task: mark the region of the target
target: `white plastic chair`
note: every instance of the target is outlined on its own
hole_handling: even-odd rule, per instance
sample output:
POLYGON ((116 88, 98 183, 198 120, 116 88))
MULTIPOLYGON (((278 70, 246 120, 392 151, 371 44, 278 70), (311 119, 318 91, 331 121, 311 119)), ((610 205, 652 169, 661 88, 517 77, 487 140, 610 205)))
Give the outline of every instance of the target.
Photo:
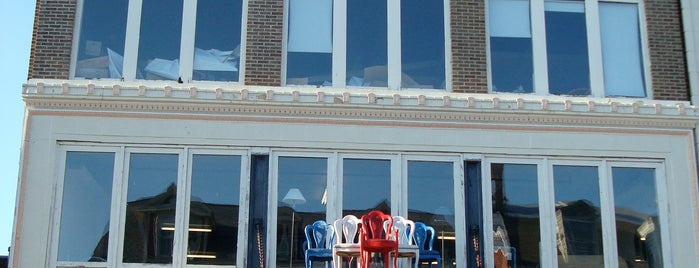
MULTIPOLYGON (((341 268, 341 258, 347 258, 349 262, 352 258, 356 258, 360 256, 360 246, 358 241, 358 237, 360 225, 360 221, 356 216, 348 215, 340 219, 336 220, 333 225, 336 233, 336 243, 333 247, 333 267, 341 268)), ((357 264, 359 268, 359 263, 357 260, 357 264)))

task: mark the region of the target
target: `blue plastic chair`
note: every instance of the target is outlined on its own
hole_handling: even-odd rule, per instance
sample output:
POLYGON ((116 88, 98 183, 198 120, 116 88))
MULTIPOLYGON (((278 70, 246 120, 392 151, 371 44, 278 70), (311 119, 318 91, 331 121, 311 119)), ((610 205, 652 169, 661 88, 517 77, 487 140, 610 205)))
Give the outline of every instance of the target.
POLYGON ((332 245, 334 244, 335 234, 334 227, 330 224, 322 220, 318 220, 312 224, 305 227, 306 242, 304 247, 306 268, 312 268, 312 261, 332 262, 333 260, 332 245))
POLYGON ((417 262, 417 266, 420 267, 420 264, 424 261, 428 261, 430 268, 432 267, 432 262, 435 261, 437 262, 437 267, 441 267, 441 255, 439 251, 433 250, 433 245, 435 238, 436 233, 433 227, 427 225, 422 222, 415 222, 415 230, 413 239, 415 240, 415 244, 419 247, 419 258, 417 262))

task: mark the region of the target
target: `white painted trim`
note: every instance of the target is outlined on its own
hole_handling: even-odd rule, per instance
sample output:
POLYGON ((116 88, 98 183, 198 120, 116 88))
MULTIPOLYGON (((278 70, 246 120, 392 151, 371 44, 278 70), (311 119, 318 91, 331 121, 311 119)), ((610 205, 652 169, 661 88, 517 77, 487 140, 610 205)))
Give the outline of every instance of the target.
POLYGON ((635 0, 627 0, 633 3, 637 3, 638 15, 639 23, 640 43, 642 58, 644 81, 645 90, 647 99, 654 99, 653 81, 652 76, 651 67, 651 63, 649 47, 649 40, 647 28, 647 18, 645 12, 645 1, 635 0))
POLYGON ((195 42, 197 17, 197 0, 184 0, 182 14, 182 16, 179 61, 180 64, 178 72, 179 76, 183 81, 188 83, 193 80, 193 68, 194 64, 195 42))
POLYGON ((240 45, 240 54, 238 72, 239 77, 238 78, 238 84, 243 85, 245 84, 246 62, 247 37, 248 29, 247 25, 248 23, 248 10, 249 0, 242 0, 241 28, 240 45))
POLYGON ((590 78, 590 95, 596 97, 605 97, 604 68, 602 50, 601 32, 599 14, 599 6, 597 0, 587 0, 585 3, 585 15, 587 35, 588 57, 589 76, 590 78))
POLYGON ((481 192, 483 211, 482 217, 483 221, 483 226, 480 228, 483 235, 483 240, 481 244, 483 248, 483 259, 484 267, 494 267, 494 255, 489 253, 494 252, 494 246, 492 242, 494 238, 493 235, 493 223, 492 184, 492 174, 491 165, 497 162, 497 159, 484 158, 481 162, 481 168, 482 172, 481 177, 481 192))
POLYGON ((347 39, 346 35, 347 29, 347 0, 335 0, 333 7, 333 33, 346 33, 344 34, 333 34, 332 72, 332 81, 333 87, 343 88, 346 87, 346 69, 347 59, 346 55, 347 45, 347 39))
POLYGON ((122 76, 125 81, 132 81, 136 80, 140 35, 141 15, 141 11, 143 0, 130 0, 128 6, 126 31, 124 53, 124 58, 122 76))
MULTIPOLYGON (((469 227, 466 220, 468 207, 466 205, 466 184, 464 159, 460 158, 454 160, 453 164, 454 200, 455 231, 456 243, 455 241, 456 260, 467 260, 467 243, 470 242, 469 235, 469 227)), ((457 268, 465 268, 468 262, 466 261, 457 261, 457 268)))
POLYGON ((175 227, 173 240, 172 259, 173 267, 184 267, 186 264, 187 256, 189 224, 189 203, 191 199, 191 169, 187 168, 191 165, 191 160, 189 148, 184 148, 183 151, 178 154, 176 199, 175 220, 175 227))
POLYGON ((75 20, 73 30, 72 44, 71 53, 69 73, 69 79, 75 79, 75 74, 77 66, 77 62, 79 46, 79 42, 80 34, 82 27, 82 18, 84 6, 84 1, 77 1, 76 6, 75 16, 75 20))
MULTIPOLYGON (((452 92, 453 86, 453 75, 452 52, 451 24, 451 17, 450 0, 444 0, 444 10, 443 14, 444 18, 444 32, 445 40, 444 38, 445 48, 444 58, 445 74, 445 92, 452 92)), ((490 39, 486 37, 486 43, 490 39)), ((487 2, 486 4, 486 11, 487 9, 487 2)), ((486 27, 486 34, 487 32, 487 25, 486 27)))
POLYGON ((402 46, 401 39, 401 0, 387 0, 387 49, 388 47, 387 55, 388 89, 399 90, 402 88, 401 53, 402 46))
POLYGON ((286 85, 287 76, 288 70, 287 72, 288 64, 288 48, 289 32, 288 34, 289 28, 289 18, 290 0, 283 0, 283 14, 282 33, 281 52, 282 50, 281 64, 280 77, 281 85, 286 85))

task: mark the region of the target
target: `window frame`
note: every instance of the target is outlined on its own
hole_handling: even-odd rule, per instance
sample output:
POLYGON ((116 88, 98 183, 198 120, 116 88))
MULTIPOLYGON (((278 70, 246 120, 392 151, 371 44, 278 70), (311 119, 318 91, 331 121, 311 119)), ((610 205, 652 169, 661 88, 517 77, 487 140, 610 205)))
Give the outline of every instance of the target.
MULTIPOLYGON (((590 94, 579 97, 597 97, 601 98, 612 97, 627 97, 625 96, 607 96, 605 91, 601 34, 599 11, 599 3, 624 3, 637 5, 638 19, 638 24, 640 36, 639 44, 641 53, 641 62, 645 97, 630 97, 628 98, 653 99, 653 95, 650 62, 650 55, 648 45, 648 36, 646 24, 645 2, 641 0, 562 0, 573 2, 584 2, 587 36, 588 60, 590 83, 590 94)), ((544 4, 546 0, 521 0, 529 2, 529 10, 530 14, 533 64, 533 92, 523 94, 551 95, 549 87, 545 18, 545 11, 544 4)), ((487 0, 485 4, 486 16, 486 44, 488 84, 488 93, 499 94, 521 94, 523 93, 500 92, 493 89, 490 35, 490 24, 489 5, 492 0, 487 0)))
POLYGON ((574 158, 552 157, 523 157, 494 155, 484 157, 481 163, 482 175, 483 234, 485 243, 484 250, 484 259, 485 267, 494 267, 494 261, 493 254, 487 254, 494 251, 492 227, 493 223, 492 210, 491 164, 520 164, 537 165, 537 178, 540 226, 540 237, 541 249, 540 253, 541 267, 558 267, 556 235, 555 202, 553 171, 553 166, 573 166, 598 167, 600 198, 600 210, 602 226, 604 261, 606 267, 618 267, 618 262, 615 214, 612 169, 616 167, 633 168, 649 168, 655 170, 655 178, 658 212, 661 224, 660 228, 662 248, 663 265, 670 267, 672 266, 669 226, 669 211, 668 188, 665 170, 665 162, 661 160, 638 160, 588 157, 574 158))
MULTIPOLYGON (((248 0, 242 0, 241 19, 240 54, 238 70, 238 81, 220 81, 192 80, 193 74, 196 28, 197 0, 183 0, 183 8, 179 58, 180 64, 178 74, 181 79, 186 83, 191 83, 216 84, 225 83, 244 84, 245 70, 245 57, 247 29, 247 20, 248 0)), ((124 48, 122 78, 98 78, 99 80, 114 81, 170 81, 176 83, 178 81, 164 80, 158 80, 138 79, 136 78, 139 49, 139 39, 141 23, 141 13, 144 0, 128 0, 126 27, 126 32, 124 38, 124 48)), ((76 77, 77 59, 82 21, 85 0, 78 0, 77 5, 73 36, 69 74, 69 79, 73 80, 78 79, 91 80, 88 78, 76 77)))
MULTIPOLYGON (((430 90, 451 92, 452 86, 451 49, 450 0, 443 0, 444 28, 444 49, 445 89, 407 88, 402 86, 401 76, 402 70, 401 57, 402 53, 401 36, 401 2, 385 0, 387 4, 387 44, 388 48, 387 55, 388 83, 387 87, 357 86, 348 86, 346 74, 347 54, 347 0, 333 0, 332 21, 332 66, 331 71, 332 87, 354 89, 363 88, 397 90, 430 90)), ((281 85, 287 87, 317 87, 314 85, 287 85, 287 71, 289 18, 290 0, 284 0, 282 39, 281 85)))

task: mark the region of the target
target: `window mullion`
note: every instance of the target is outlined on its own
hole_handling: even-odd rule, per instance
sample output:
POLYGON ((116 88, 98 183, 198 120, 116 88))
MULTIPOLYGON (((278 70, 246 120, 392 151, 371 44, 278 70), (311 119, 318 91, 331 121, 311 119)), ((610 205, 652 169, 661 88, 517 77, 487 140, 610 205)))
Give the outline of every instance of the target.
POLYGON ((611 169, 606 161, 603 160, 598 172, 599 176, 601 207, 603 243, 605 267, 614 267, 618 265, 617 255, 618 256, 616 243, 617 239, 616 235, 615 220, 614 198, 613 189, 613 183, 611 175, 611 169))
POLYGON ((347 44, 347 40, 346 36, 347 32, 347 0, 335 0, 333 8, 333 41, 332 64, 332 83, 334 87, 346 87, 346 64, 347 44))
POLYGON ((599 6, 597 0, 585 0, 585 9, 588 49, 589 59, 590 85, 591 95, 594 97, 605 97, 603 71, 603 63, 602 54, 601 35, 599 19, 599 6))
POLYGON ((401 4, 400 0, 388 0, 387 7, 387 42, 388 50, 387 58, 388 60, 387 64, 388 74, 388 88, 395 90, 401 88, 401 73, 402 75, 401 65, 401 4))
POLYGON ((125 154, 123 145, 115 154, 115 159, 113 177, 111 208, 110 214, 108 255, 108 267, 117 267, 120 262, 119 245, 124 240, 119 237, 119 231, 121 220, 122 211, 121 211, 123 199, 123 195, 119 193, 124 193, 123 187, 126 183, 122 180, 125 178, 124 165, 125 154))
POLYGON ((196 27, 197 0, 185 0, 183 8, 182 21, 181 43, 180 50, 180 64, 179 75, 182 80, 188 82, 192 81, 192 72, 194 61, 194 54, 196 27))
POLYGON ((122 77, 126 80, 135 80, 136 76, 137 62, 139 42, 142 1, 144 0, 129 0, 125 42, 123 68, 122 77))
POLYGON ((548 159, 545 159, 538 164, 538 182, 540 214, 540 233, 541 237, 540 252, 541 263, 542 267, 557 267, 558 261, 557 263, 556 223, 555 203, 553 182, 553 167, 548 159))
POLYGON ((530 3, 531 28, 532 34, 532 41, 533 49, 532 47, 534 66, 534 93, 541 95, 547 95, 549 92, 548 81, 546 36, 545 19, 544 0, 531 0, 530 3))
POLYGON ((484 263, 483 267, 494 267, 494 258, 493 254, 487 254, 493 252, 494 252, 493 237, 493 207, 492 177, 491 168, 492 162, 489 160, 484 160, 481 165, 482 169, 482 187, 481 191, 483 210, 483 227, 482 225, 483 240, 480 244, 483 246, 484 258, 484 263))
POLYGON ((191 165, 191 157, 189 157, 189 149, 185 149, 184 153, 180 153, 178 167, 178 175, 176 199, 175 222, 175 229, 172 262, 173 260, 173 267, 186 267, 187 245, 189 225, 189 216, 188 211, 190 198, 189 196, 191 184, 189 183, 191 175, 187 167, 191 165))

